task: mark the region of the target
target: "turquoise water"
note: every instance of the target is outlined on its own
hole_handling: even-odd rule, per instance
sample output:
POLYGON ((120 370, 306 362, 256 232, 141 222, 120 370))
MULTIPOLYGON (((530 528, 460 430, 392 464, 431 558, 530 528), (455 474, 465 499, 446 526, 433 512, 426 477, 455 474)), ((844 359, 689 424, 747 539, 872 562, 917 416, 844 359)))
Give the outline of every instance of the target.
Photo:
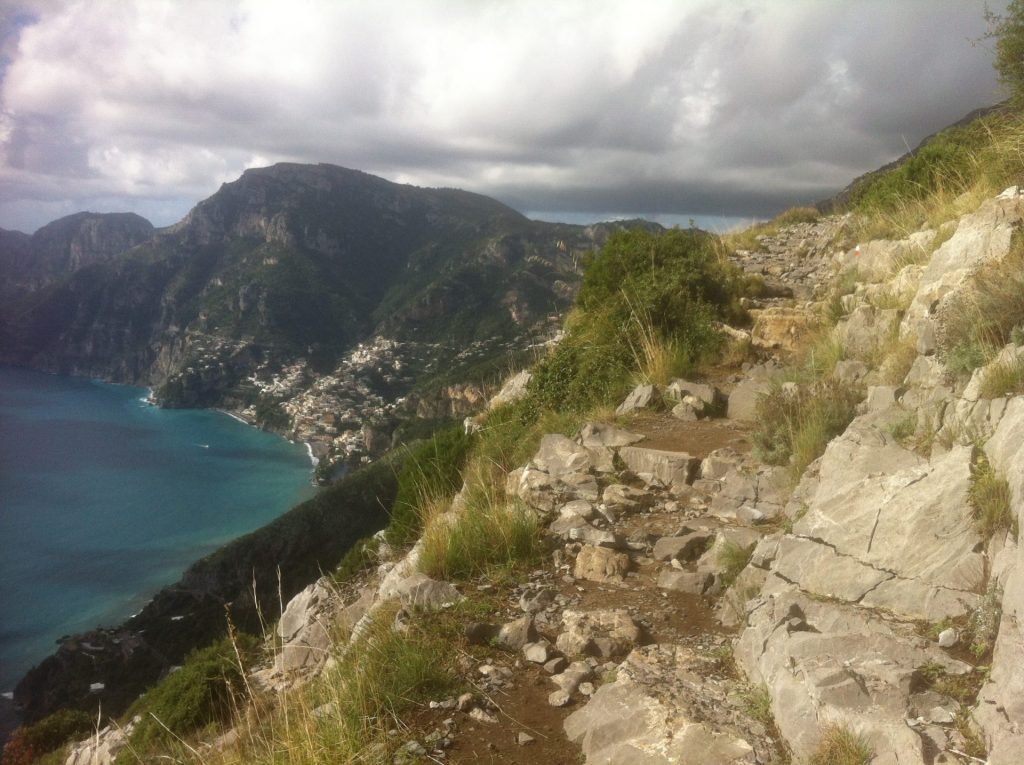
POLYGON ((312 494, 309 461, 304 448, 213 411, 163 410, 145 404, 143 389, 0 367, 0 691, 9 691, 24 672, 51 652, 59 636, 101 625, 114 625, 141 608, 157 589, 176 580, 189 564, 231 539, 255 529, 312 494))

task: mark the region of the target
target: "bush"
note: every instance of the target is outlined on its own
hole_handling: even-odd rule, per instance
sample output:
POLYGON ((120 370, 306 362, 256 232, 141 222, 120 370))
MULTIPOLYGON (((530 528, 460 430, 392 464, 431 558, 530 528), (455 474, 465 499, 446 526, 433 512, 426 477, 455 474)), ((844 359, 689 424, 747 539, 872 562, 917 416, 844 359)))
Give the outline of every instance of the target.
POLYGON ((585 261, 585 273, 575 309, 566 323, 566 338, 536 366, 529 388, 530 405, 534 411, 548 410, 582 412, 595 405, 614 402, 628 390, 633 372, 648 374, 657 365, 660 374, 684 374, 719 350, 722 341, 713 324, 717 320, 734 321, 744 316, 738 298, 753 284, 721 254, 715 237, 697 230, 672 230, 658 236, 639 229, 614 233, 601 250, 585 261))
POLYGON ((29 765, 42 756, 57 749, 66 743, 82 736, 92 730, 96 720, 94 716, 80 710, 65 709, 48 716, 29 726, 21 726, 14 730, 3 750, 2 765, 29 765))
POLYGON ((535 563, 540 551, 538 521, 531 511, 516 501, 506 499, 498 488, 485 478, 472 484, 465 506, 461 511, 436 517, 426 528, 423 539, 424 545, 419 564, 422 571, 432 577, 446 579, 464 579, 487 573, 493 569, 507 569, 519 564, 535 563))
POLYGON ((969 498, 978 532, 985 539, 991 538, 995 533, 1012 529, 1014 521, 1011 506, 1011 499, 1008 481, 998 475, 982 452, 978 452, 972 475, 969 498))
POLYGON ((994 64, 1001 82, 1008 90, 1011 101, 1017 105, 1024 103, 1024 0, 1010 0, 1004 14, 1000 15, 991 13, 987 14, 988 21, 992 24, 992 30, 990 34, 996 38, 996 56, 994 64))
POLYGON ((133 732, 130 740, 131 748, 137 753, 165 740, 168 729, 175 737, 187 735, 215 721, 228 720, 233 709, 234 696, 242 686, 244 673, 249 662, 255 658, 259 643, 256 638, 245 635, 236 635, 234 644, 229 637, 189 654, 182 666, 137 700, 126 714, 130 717, 140 715, 142 719, 133 732), (239 655, 244 665, 239 666, 239 655))

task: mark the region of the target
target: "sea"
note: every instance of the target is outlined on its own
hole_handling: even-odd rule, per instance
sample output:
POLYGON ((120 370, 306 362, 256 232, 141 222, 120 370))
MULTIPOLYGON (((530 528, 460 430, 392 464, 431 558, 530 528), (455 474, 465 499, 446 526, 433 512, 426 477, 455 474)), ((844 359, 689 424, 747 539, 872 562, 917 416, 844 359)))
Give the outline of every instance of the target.
POLYGON ((223 413, 206 410, 164 410, 146 403, 146 389, 0 367, 0 693, 7 695, 27 670, 53 651, 60 637, 100 626, 113 626, 139 610, 158 589, 177 580, 189 564, 234 538, 258 528, 313 494, 310 460, 303 446, 250 426, 223 413))

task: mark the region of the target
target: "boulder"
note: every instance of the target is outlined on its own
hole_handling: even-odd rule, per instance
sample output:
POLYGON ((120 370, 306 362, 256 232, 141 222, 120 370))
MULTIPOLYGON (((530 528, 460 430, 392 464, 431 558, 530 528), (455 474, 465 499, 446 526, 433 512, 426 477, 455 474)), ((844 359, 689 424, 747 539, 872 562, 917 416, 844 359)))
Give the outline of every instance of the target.
POLYGON ((534 642, 538 637, 533 621, 533 616, 527 615, 501 625, 494 642, 500 647, 511 652, 520 652, 526 644, 534 642))
POLYGON ((619 449, 619 456, 629 469, 638 474, 649 473, 668 486, 679 487, 687 485, 692 482, 700 461, 688 453, 653 449, 630 446, 619 449))
POLYGON ((455 604, 462 600, 463 596, 451 584, 433 579, 422 573, 416 573, 399 582, 396 586, 396 593, 403 606, 412 610, 436 611, 455 604))
POLYGON ((683 646, 654 645, 634 650, 618 669, 616 681, 600 687, 584 707, 569 716, 564 723, 567 738, 581 746, 587 765, 666 765, 701 764, 729 765, 772 761, 771 746, 758 723, 730 703, 722 683, 712 678, 715 672, 710 660, 699 657, 683 646))
POLYGON ((653 556, 655 560, 662 561, 678 560, 685 563, 695 560, 704 552, 715 537, 714 531, 696 531, 681 536, 660 538, 655 544, 653 550, 653 556))
POLYGON ((567 473, 585 473, 592 467, 591 457, 587 449, 561 434, 546 434, 542 438, 538 451, 533 459, 534 466, 552 477, 558 477, 567 473))
POLYGON ((816 318, 813 312, 804 307, 788 307, 776 306, 769 308, 749 311, 754 321, 751 331, 751 341, 755 347, 771 350, 781 350, 791 352, 797 349, 815 324, 816 318))
POLYGON ((581 429, 579 439, 582 446, 589 448, 605 447, 614 449, 624 446, 629 446, 644 440, 644 435, 634 433, 605 424, 599 423, 588 423, 581 429))
POLYGON ((711 587, 714 578, 712 574, 705 572, 695 572, 683 571, 670 568, 660 570, 657 582, 657 586, 661 589, 697 595, 702 595, 711 587))
POLYGON ((691 382, 683 379, 674 379, 666 389, 665 396, 671 400, 684 401, 687 396, 694 397, 707 407, 714 407, 718 402, 720 395, 717 389, 713 386, 708 384, 691 382))
POLYGON ((616 415, 624 415, 632 412, 657 406, 660 402, 660 397, 659 392, 655 386, 648 384, 637 386, 616 409, 616 415))
POLYGON ((532 377, 531 373, 527 370, 522 370, 506 380, 497 394, 491 398, 488 404, 488 409, 493 409, 499 406, 517 401, 525 396, 527 391, 527 387, 532 377))
POLYGON ((605 547, 598 547, 590 545, 584 545, 577 556, 574 571, 575 578, 598 582, 621 582, 624 576, 629 571, 630 561, 628 555, 616 552, 605 547))
POLYGON ((735 386, 729 395, 726 415, 728 419, 746 421, 753 421, 756 417, 757 404, 760 398, 768 393, 771 389, 771 383, 766 380, 747 378, 735 386))
POLYGON ((640 642, 642 634, 640 628, 625 609, 602 609, 590 611, 584 611, 569 609, 562 613, 563 630, 556 640, 556 646, 559 651, 569 657, 583 655, 603 655, 609 657, 624 655, 640 642))

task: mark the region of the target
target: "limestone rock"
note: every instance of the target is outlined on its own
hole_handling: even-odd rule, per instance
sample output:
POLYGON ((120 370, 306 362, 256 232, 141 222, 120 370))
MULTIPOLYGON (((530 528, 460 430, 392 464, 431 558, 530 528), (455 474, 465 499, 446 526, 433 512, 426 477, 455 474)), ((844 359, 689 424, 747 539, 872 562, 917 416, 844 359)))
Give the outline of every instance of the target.
POLYGON ((592 464, 589 452, 584 448, 570 439, 560 434, 545 434, 542 439, 537 453, 534 457, 533 462, 538 468, 553 477, 557 477, 565 473, 576 473, 588 471, 592 464))
POLYGON ((584 447, 591 448, 601 447, 608 448, 618 448, 624 446, 629 446, 644 440, 644 435, 634 433, 605 424, 599 423, 588 423, 580 430, 580 442, 584 447))
POLYGON ((719 392, 714 386, 703 383, 696 383, 681 379, 674 379, 666 389, 665 396, 676 401, 683 401, 688 395, 697 399, 707 407, 714 407, 719 401, 719 392))
POLYGON ((538 636, 534 625, 532 616, 527 615, 502 625, 494 641, 498 646, 508 651, 515 652, 521 651, 526 644, 535 641, 538 636))
POLYGON ((630 563, 628 555, 614 551, 604 547, 597 547, 590 545, 584 545, 577 556, 573 575, 577 578, 598 582, 620 582, 629 569, 630 563))
POLYGON ((755 749, 754 723, 731 708, 720 685, 709 679, 707 660, 700 659, 682 646, 659 645, 636 649, 619 668, 616 681, 599 688, 584 707, 568 717, 564 724, 567 737, 581 746, 588 765, 625 765, 635 763, 646 765, 680 765, 684 763, 725 765, 766 762, 770 759, 768 746, 760 741, 755 749))
POLYGON ((812 312, 805 308, 792 308, 777 306, 765 309, 749 311, 754 321, 751 333, 751 339, 754 346, 770 350, 794 351, 798 348, 803 339, 814 325, 816 319, 812 312))
POLYGON ((659 561, 679 560, 685 563, 694 560, 701 555, 714 538, 714 533, 709 531, 698 531, 676 537, 662 537, 655 544, 653 550, 653 557, 659 561))
POLYGON ((531 373, 527 370, 522 370, 509 378, 505 381, 500 390, 488 403, 488 408, 492 409, 502 405, 512 403, 524 397, 526 393, 527 387, 532 377, 531 373))
POLYGON ((603 655, 609 657, 623 655, 634 647, 641 639, 641 630, 625 609, 608 609, 584 611, 570 609, 563 612, 563 631, 556 640, 556 648, 567 656, 588 655, 603 655))
POLYGON ((698 595, 704 594, 712 584, 713 576, 706 572, 690 572, 667 568, 660 571, 656 585, 661 589, 698 595))
POLYGON ((112 765, 127 744, 134 725, 130 724, 123 728, 119 726, 107 726, 94 735, 72 746, 65 761, 65 765, 112 765))
POLYGON ((630 470, 637 474, 650 473, 668 486, 681 487, 692 482, 700 461, 688 453, 653 449, 631 446, 620 449, 619 456, 630 470))
POLYGON ((638 385, 616 409, 616 415, 622 415, 654 406, 659 402, 659 392, 655 386, 647 384, 648 385, 638 385))
POLYGON ((413 610, 435 611, 456 604, 464 597, 449 583, 435 580, 421 573, 416 573, 398 583, 396 587, 396 592, 402 605, 413 610))

